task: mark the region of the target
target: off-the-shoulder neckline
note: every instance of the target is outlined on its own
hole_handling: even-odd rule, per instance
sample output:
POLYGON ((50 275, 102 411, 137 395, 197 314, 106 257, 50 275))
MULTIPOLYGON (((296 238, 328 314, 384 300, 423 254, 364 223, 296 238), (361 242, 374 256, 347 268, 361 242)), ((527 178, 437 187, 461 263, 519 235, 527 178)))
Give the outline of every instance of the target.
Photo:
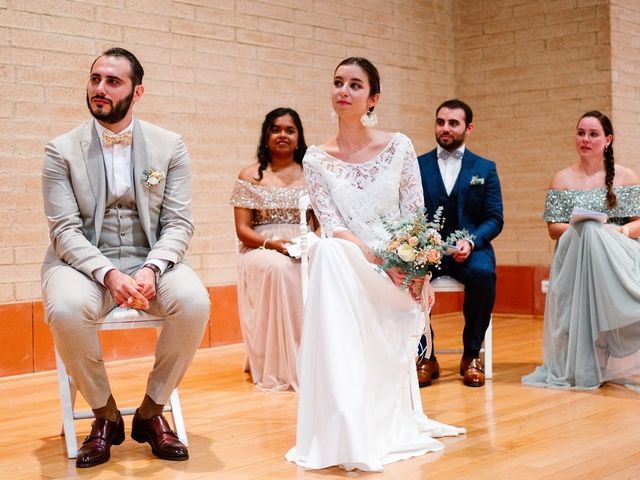
POLYGON ((252 187, 264 189, 269 189, 273 190, 280 189, 304 189, 308 188, 306 184, 301 185, 289 186, 273 186, 256 184, 242 179, 237 178, 236 181, 238 183, 245 184, 252 187))
MULTIPOLYGON (((597 187, 599 188, 581 189, 549 189, 548 192, 580 192, 601 191, 605 191, 607 187, 597 187)), ((613 187, 614 190, 624 188, 640 188, 640 184, 635 184, 633 185, 619 185, 613 187)))

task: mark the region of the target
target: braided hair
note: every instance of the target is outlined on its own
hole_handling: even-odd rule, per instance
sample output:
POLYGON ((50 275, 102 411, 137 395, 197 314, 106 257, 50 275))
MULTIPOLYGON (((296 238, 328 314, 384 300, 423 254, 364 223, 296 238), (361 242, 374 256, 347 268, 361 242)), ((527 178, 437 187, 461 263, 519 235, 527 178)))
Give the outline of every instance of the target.
POLYGON ((268 147, 268 138, 272 127, 276 119, 288 114, 293 120, 298 132, 298 144, 294 154, 294 161, 299 164, 302 164, 302 160, 306 152, 307 146, 305 141, 303 129, 300 117, 296 111, 290 108, 282 107, 271 111, 266 115, 261 128, 261 134, 257 150, 257 159, 259 163, 257 182, 263 180, 263 173, 271 161, 271 153, 268 147))
POLYGON ((605 136, 611 135, 612 139, 609 145, 605 146, 604 151, 605 182, 606 190, 606 205, 607 209, 614 209, 617 205, 617 197, 613 190, 613 182, 615 174, 615 167, 613 147, 613 129, 611 121, 607 116, 599 111, 589 111, 581 116, 580 120, 587 117, 592 117, 597 119, 602 126, 605 136))

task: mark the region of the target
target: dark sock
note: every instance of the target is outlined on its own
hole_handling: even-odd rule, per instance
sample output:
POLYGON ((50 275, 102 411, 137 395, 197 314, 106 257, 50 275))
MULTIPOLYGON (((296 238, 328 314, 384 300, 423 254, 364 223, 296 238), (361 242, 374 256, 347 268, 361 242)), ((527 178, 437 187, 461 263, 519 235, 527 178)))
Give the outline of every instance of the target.
POLYGON ((164 405, 157 404, 146 394, 138 410, 139 414, 142 419, 147 419, 152 417, 163 413, 164 405))
POLYGON ((120 415, 115 401, 112 395, 110 395, 105 406, 97 409, 92 409, 93 413, 96 418, 105 418, 108 420, 115 422, 119 419, 120 415))

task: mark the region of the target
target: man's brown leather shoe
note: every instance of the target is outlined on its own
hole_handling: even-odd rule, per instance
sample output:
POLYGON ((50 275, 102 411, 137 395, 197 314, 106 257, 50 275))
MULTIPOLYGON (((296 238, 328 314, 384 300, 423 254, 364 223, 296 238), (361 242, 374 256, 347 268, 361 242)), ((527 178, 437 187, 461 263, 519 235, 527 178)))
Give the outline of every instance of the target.
POLYGON ((178 439, 177 435, 173 432, 164 416, 160 414, 155 415, 148 419, 142 419, 137 409, 133 418, 132 424, 131 437, 139 443, 149 442, 154 455, 162 459, 178 461, 187 460, 189 457, 187 447, 178 439))
POLYGON ((440 377, 440 369, 437 360, 431 360, 422 358, 423 359, 416 363, 417 372, 419 385, 420 388, 425 387, 431 385, 432 381, 440 377))
POLYGON ((124 425, 122 417, 118 412, 118 420, 114 422, 104 418, 96 418, 92 425, 91 432, 85 439, 81 448, 78 450, 76 460, 76 467, 81 468, 85 468, 90 467, 104 463, 110 459, 110 449, 112 445, 119 445, 125 440, 124 425))
POLYGON ((482 387, 485 383, 484 367, 481 361, 478 357, 468 357, 466 358, 462 357, 460 365, 460 373, 464 378, 463 382, 465 386, 474 387, 482 387))

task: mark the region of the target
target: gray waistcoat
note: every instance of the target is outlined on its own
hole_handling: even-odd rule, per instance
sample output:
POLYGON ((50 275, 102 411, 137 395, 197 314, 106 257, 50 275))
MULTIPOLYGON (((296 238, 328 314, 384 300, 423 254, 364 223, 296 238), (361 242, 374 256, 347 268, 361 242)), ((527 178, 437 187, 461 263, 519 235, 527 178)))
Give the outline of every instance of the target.
POLYGON ((133 186, 123 195, 117 198, 108 188, 105 212, 98 247, 105 256, 111 260, 118 269, 126 273, 130 274, 142 264, 150 250, 148 240, 143 230, 139 219, 133 186))

